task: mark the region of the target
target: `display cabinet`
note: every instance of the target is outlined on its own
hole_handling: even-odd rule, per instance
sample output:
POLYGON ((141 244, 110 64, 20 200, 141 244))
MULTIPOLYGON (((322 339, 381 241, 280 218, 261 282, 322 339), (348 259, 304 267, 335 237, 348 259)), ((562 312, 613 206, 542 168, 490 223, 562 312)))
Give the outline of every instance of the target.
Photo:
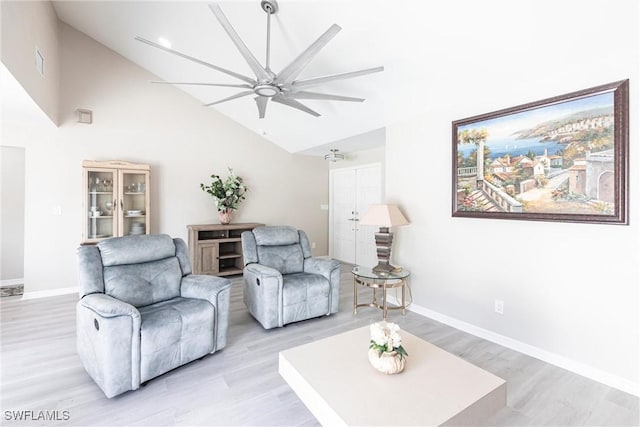
POLYGON ((82 209, 83 225, 82 244, 92 244, 111 237, 140 234, 148 234, 150 230, 150 166, 145 164, 138 164, 121 161, 92 161, 84 160, 83 165, 83 205, 82 209))
POLYGON ((222 276, 242 274, 244 264, 242 252, 241 235, 244 231, 248 231, 265 224, 253 223, 239 223, 226 225, 216 224, 194 225, 188 225, 189 235, 189 250, 194 274, 202 274, 222 276))

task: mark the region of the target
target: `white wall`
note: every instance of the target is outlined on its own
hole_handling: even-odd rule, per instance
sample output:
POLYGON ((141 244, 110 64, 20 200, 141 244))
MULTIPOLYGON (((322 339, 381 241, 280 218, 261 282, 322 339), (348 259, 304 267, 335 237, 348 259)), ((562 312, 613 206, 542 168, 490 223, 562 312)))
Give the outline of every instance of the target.
POLYGON ((0 4, 1 26, 2 32, 0 52, 2 61, 11 71, 33 99, 47 115, 54 124, 58 124, 58 102, 59 74, 58 41, 58 20, 51 1, 7 1, 3 0, 0 4), (39 73, 35 66, 35 54, 36 46, 44 58, 44 76, 39 73))
MULTIPOLYGON (((478 328, 544 354, 570 368, 620 388, 637 393, 639 380, 639 351, 640 217, 638 208, 640 168, 639 122, 639 14, 637 1, 565 1, 507 2, 488 0, 481 2, 456 2, 455 25, 443 29, 439 39, 424 41, 444 44, 441 54, 414 58, 429 79, 447 72, 447 85, 433 86, 425 95, 433 110, 406 122, 388 126, 386 146, 386 200, 399 203, 412 225, 398 228, 393 254, 396 262, 411 269, 414 304, 444 318, 478 328), (603 84, 630 77, 630 226, 598 225, 457 218, 451 218, 451 121, 603 84), (504 316, 494 314, 494 299, 504 300, 504 316)), ((419 37, 420 18, 429 12, 429 6, 407 18, 405 37, 419 37)))
POLYGON ((1 197, 0 206, 0 234, 1 238, 0 257, 0 283, 13 283, 22 281, 24 274, 24 214, 25 164, 25 152, 23 148, 16 147, 0 146, 1 171, 0 184, 1 197))
POLYGON ((148 84, 156 77, 67 25, 60 22, 61 95, 60 100, 60 127, 56 129, 6 122, 2 134, 3 143, 26 147, 26 196, 25 291, 30 292, 76 286, 76 252, 81 239, 82 159, 102 160, 117 159, 151 164, 153 223, 150 231, 187 239, 187 224, 218 223, 213 199, 199 189, 199 183, 207 181, 212 173, 226 175, 227 164, 244 179, 250 191, 234 217, 234 222, 260 222, 268 224, 288 224, 306 229, 311 241, 317 242, 316 255, 327 254, 327 211, 320 211, 320 205, 328 203, 328 167, 323 159, 290 154, 211 109, 201 107, 199 103, 178 89, 148 84), (74 114, 76 108, 93 109, 93 125, 75 123, 74 114), (62 215, 52 215, 55 206, 62 207, 62 215))

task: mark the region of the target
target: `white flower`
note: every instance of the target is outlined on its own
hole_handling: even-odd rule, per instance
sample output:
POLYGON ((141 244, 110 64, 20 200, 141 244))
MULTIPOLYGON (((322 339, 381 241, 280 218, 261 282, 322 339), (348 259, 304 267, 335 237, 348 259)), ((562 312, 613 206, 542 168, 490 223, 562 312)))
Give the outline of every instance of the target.
POLYGON ((396 324, 383 321, 372 324, 370 327, 371 340, 377 345, 382 347, 386 347, 387 351, 392 351, 401 346, 401 338, 399 333, 400 327, 396 324))
POLYGON ((371 340, 376 344, 381 346, 386 345, 386 340, 387 342, 385 331, 383 327, 379 323, 375 323, 370 326, 371 340))

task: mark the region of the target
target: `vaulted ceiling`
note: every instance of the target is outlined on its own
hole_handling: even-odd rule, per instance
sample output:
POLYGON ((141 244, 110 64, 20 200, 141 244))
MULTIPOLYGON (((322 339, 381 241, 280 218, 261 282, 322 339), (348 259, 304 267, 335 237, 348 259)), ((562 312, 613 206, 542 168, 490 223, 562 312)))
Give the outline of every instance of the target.
MULTIPOLYGON (((319 53, 301 73, 300 78, 310 78, 380 66, 384 66, 386 71, 350 79, 327 83, 312 89, 316 92, 366 98, 363 103, 319 100, 300 100, 322 115, 317 118, 300 111, 271 102, 265 118, 259 119, 253 95, 205 108, 214 108, 291 152, 297 152, 382 128, 389 123, 416 114, 415 90, 416 70, 408 66, 414 59, 411 55, 421 51, 428 40, 420 38, 418 33, 408 38, 404 23, 419 29, 415 17, 426 11, 419 1, 384 2, 375 0, 321 1, 296 1, 280 0, 278 12, 271 19, 271 68, 277 73, 335 23, 343 28, 319 53)), ((254 75, 205 2, 103 1, 53 1, 59 19, 91 37, 166 81, 210 82, 215 83, 244 83, 229 76, 134 40, 136 36, 157 42, 160 37, 169 41, 173 49, 247 76, 254 75)), ((218 2, 241 38, 261 63, 265 62, 267 14, 262 10, 259 0, 218 2)), ((245 89, 199 86, 178 86, 205 104, 230 96, 245 89)))

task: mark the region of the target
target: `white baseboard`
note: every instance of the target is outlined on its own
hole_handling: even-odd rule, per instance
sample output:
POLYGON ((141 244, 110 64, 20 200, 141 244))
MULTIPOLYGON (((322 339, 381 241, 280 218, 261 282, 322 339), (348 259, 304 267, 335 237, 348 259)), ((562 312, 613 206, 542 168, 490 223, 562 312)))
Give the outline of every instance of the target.
POLYGON ((79 287, 68 287, 66 288, 60 288, 48 290, 40 291, 25 292, 22 297, 23 300, 32 299, 63 295, 68 294, 75 293, 79 293, 79 287))
MULTIPOLYGON (((426 308, 419 306, 414 303, 409 306, 408 310, 432 319, 473 335, 535 358, 585 377, 633 395, 640 397, 640 384, 585 364, 508 337, 426 308)), ((388 296, 387 301, 396 304, 395 298, 388 296)))
POLYGON ((0 287, 6 287, 11 286, 20 285, 24 284, 24 278, 19 278, 17 279, 10 279, 0 280, 0 287))

